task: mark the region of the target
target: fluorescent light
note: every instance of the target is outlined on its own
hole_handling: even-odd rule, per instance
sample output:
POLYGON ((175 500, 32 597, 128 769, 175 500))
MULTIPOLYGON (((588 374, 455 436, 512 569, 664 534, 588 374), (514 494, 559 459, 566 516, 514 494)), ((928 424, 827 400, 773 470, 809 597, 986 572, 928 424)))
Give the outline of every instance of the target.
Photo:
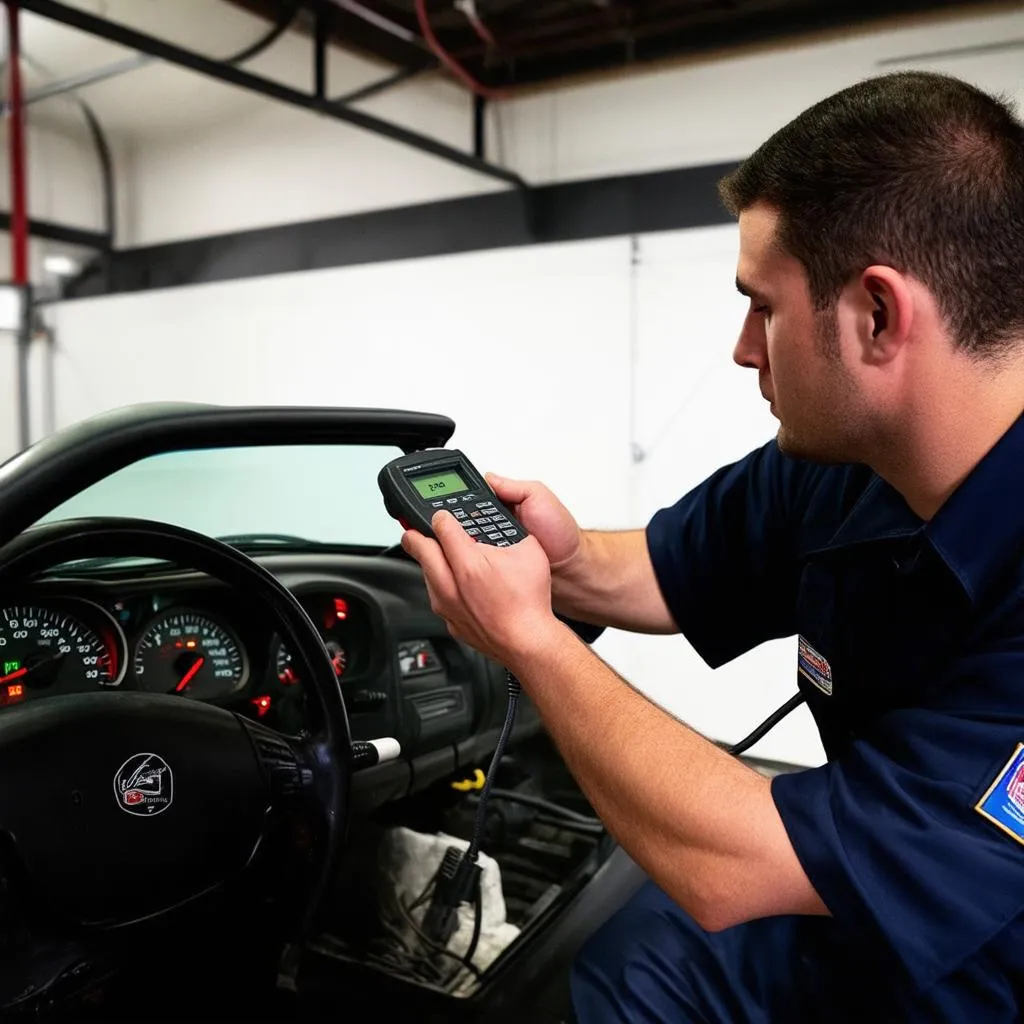
POLYGON ((21 328, 24 297, 24 290, 19 286, 7 283, 8 284, 0 284, 0 331, 10 331, 17 332, 21 328))
POLYGON ((78 261, 69 256, 61 254, 49 254, 44 257, 43 262, 43 266, 46 271, 57 276, 73 276, 78 273, 81 268, 78 261))

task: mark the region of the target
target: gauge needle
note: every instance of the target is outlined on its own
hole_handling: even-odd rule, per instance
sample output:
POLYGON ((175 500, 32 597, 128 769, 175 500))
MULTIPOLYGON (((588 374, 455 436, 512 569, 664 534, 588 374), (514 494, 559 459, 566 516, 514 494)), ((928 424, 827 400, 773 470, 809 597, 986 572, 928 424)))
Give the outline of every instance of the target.
POLYGON ((59 653, 29 665, 24 666, 13 672, 0 678, 0 686, 22 677, 43 667, 60 661, 66 655, 59 653))
POLYGON ((198 672, 204 663, 204 658, 200 657, 190 668, 185 674, 175 688, 175 692, 181 693, 198 672))

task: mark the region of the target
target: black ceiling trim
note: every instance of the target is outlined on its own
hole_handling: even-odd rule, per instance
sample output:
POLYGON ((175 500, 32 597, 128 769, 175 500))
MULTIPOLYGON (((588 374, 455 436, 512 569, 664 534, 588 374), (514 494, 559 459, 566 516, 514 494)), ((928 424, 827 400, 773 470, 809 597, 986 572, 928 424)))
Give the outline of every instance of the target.
POLYGON ((68 299, 224 281, 259 276, 429 256, 723 224, 732 220, 717 198, 716 182, 737 165, 727 163, 519 189, 156 245, 115 251, 101 256, 68 288, 68 299))
MULTIPOLYGON (((40 238, 98 250, 108 250, 110 246, 110 238, 107 233, 40 220, 33 218, 29 221, 29 236, 35 238, 40 238)), ((10 231, 12 218, 9 211, 0 211, 0 231, 10 231)))

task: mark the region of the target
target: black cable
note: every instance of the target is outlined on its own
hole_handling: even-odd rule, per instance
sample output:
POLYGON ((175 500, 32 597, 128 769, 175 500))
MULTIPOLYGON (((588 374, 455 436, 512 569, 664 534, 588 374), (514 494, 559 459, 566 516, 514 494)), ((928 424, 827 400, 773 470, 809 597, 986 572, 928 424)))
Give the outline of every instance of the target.
POLYGON ((467 951, 462 958, 467 967, 473 968, 472 959, 477 949, 482 929, 482 896, 481 879, 478 875, 473 901, 474 905, 474 928, 467 951))
POLYGON ((277 21, 272 29, 259 39, 234 55, 222 59, 221 63, 232 65, 242 63, 254 57, 272 45, 289 29, 296 18, 301 7, 299 0, 291 0, 291 2, 283 5, 277 21))
POLYGON ((513 790, 495 789, 489 793, 491 798, 524 805, 547 812, 552 815, 583 825, 597 827, 604 827, 598 818, 581 814, 566 807, 529 794, 521 793, 513 790))
POLYGON ((417 898, 410 906, 409 909, 412 910, 416 909, 425 902, 432 893, 435 886, 436 881, 435 877, 431 879, 417 898))
POLYGON ((506 679, 508 690, 508 704, 504 724, 482 789, 480 793, 473 833, 468 849, 464 857, 465 861, 472 864, 477 860, 485 829, 487 804, 495 777, 513 728, 521 692, 521 685, 514 675, 506 669, 506 679))
POLYGON ((783 705, 774 712, 746 737, 732 746, 725 748, 727 753, 736 756, 744 752, 773 728, 784 718, 804 702, 805 698, 802 693, 798 692, 783 705))
POLYGON ((89 128, 100 165, 101 183, 103 198, 105 232, 109 247, 113 247, 117 224, 115 181, 112 155, 107 137, 92 107, 81 97, 74 95, 89 128))
MULTIPOLYGON (((112 154, 108 139, 92 107, 73 90, 66 94, 79 108, 87 124, 99 162, 104 215, 104 234, 106 235, 108 247, 112 247, 116 231, 116 189, 112 154)), ((57 81, 57 76, 22 49, 21 57, 27 64, 52 81, 57 81)))
POLYGON ((398 903, 407 923, 426 946, 436 952, 454 960, 473 974, 479 980, 482 976, 482 972, 473 964, 464 962, 462 958, 457 954, 429 938, 421 929, 412 916, 408 908, 400 898, 398 903))
POLYGON ((584 835, 598 837, 604 834, 604 826, 587 824, 569 819, 560 818, 552 815, 538 814, 534 820, 538 823, 571 832, 575 832, 584 835))

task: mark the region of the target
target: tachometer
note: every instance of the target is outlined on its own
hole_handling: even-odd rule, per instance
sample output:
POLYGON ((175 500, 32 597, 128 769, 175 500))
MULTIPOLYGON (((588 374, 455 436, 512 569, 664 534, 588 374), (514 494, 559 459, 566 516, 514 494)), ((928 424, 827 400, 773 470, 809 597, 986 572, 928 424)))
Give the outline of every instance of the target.
POLYGON ((103 642, 100 636, 76 617, 60 610, 30 605, 16 605, 0 609, 0 705, 14 703, 26 697, 45 694, 82 692, 93 686, 111 687, 120 684, 122 672, 116 644, 103 642))
MULTIPOLYGON (((276 667, 279 680, 283 685, 291 685, 299 682, 299 677, 292 663, 292 656, 282 642, 278 648, 276 659, 276 667)), ((346 668, 346 653, 343 647, 334 640, 326 640, 325 645, 336 675, 339 679, 343 676, 346 668)))
POLYGON ((162 614, 148 626, 137 646, 133 664, 135 674, 142 689, 160 693, 176 693, 202 700, 226 698, 244 687, 248 677, 248 666, 243 647, 227 628, 205 615, 187 608, 162 614))

